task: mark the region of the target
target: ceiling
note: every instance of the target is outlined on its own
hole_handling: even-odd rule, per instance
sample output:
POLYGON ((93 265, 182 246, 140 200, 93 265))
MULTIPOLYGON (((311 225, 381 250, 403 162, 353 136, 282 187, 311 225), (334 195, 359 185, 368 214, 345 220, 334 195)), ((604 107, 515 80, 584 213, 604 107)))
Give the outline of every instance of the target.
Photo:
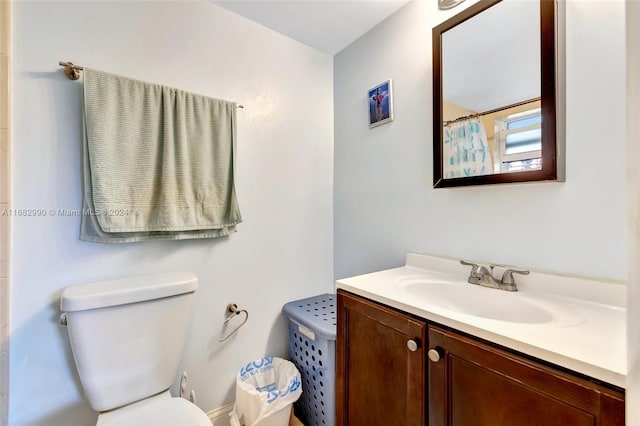
POLYGON ((210 0, 214 3, 282 34, 326 53, 334 55, 406 4, 410 0, 210 0))

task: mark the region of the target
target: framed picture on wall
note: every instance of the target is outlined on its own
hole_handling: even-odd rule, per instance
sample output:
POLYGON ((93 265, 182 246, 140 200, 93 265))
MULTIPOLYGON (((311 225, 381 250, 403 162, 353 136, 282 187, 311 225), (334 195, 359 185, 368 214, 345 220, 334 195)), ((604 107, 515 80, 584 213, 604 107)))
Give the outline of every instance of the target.
POLYGON ((368 91, 369 115, 369 128, 371 128, 384 124, 393 120, 392 86, 392 80, 390 79, 373 88, 368 91))

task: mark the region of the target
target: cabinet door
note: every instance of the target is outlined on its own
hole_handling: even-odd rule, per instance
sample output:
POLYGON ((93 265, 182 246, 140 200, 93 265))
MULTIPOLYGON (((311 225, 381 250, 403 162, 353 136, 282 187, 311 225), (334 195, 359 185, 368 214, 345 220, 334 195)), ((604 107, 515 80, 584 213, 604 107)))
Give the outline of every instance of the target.
POLYGON ((337 424, 347 426, 424 426, 426 417, 426 377, 424 348, 426 333, 426 323, 383 306, 339 290, 338 295, 337 358, 336 396, 337 424))
POLYGON ((455 333, 434 327, 429 327, 429 426, 507 426, 534 425, 557 426, 605 426, 624 425, 624 394, 618 392, 475 340, 455 333))

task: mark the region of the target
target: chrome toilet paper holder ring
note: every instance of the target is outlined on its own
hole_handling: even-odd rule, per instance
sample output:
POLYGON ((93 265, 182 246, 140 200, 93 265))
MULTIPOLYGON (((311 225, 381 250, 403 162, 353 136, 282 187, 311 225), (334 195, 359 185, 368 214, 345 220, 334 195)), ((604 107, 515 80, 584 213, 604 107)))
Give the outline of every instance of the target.
POLYGON ((226 311, 231 314, 224 320, 224 325, 226 326, 230 320, 243 313, 245 314, 244 320, 231 332, 226 336, 219 339, 219 342, 223 342, 227 340, 239 331, 240 328, 248 321, 249 315, 247 310, 238 308, 237 304, 233 303, 229 303, 227 306, 226 311))

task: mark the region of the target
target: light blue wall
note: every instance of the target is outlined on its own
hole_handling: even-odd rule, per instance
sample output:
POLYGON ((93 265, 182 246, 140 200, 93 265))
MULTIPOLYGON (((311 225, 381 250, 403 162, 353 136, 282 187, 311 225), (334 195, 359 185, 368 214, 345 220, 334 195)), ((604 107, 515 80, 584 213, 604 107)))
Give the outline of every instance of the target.
POLYGON ((468 6, 470 1, 448 12, 437 11, 437 2, 415 0, 334 57, 334 100, 335 154, 334 175, 335 277, 339 278, 404 264, 404 253, 414 252, 508 264, 565 273, 620 280, 626 279, 627 269, 625 151, 625 62, 624 1, 568 1, 566 13, 567 110, 566 123, 567 178, 565 183, 537 183, 436 190, 432 188, 432 113, 431 28, 468 6), (367 120, 367 90, 390 78, 394 81, 395 121, 369 130, 367 120))

